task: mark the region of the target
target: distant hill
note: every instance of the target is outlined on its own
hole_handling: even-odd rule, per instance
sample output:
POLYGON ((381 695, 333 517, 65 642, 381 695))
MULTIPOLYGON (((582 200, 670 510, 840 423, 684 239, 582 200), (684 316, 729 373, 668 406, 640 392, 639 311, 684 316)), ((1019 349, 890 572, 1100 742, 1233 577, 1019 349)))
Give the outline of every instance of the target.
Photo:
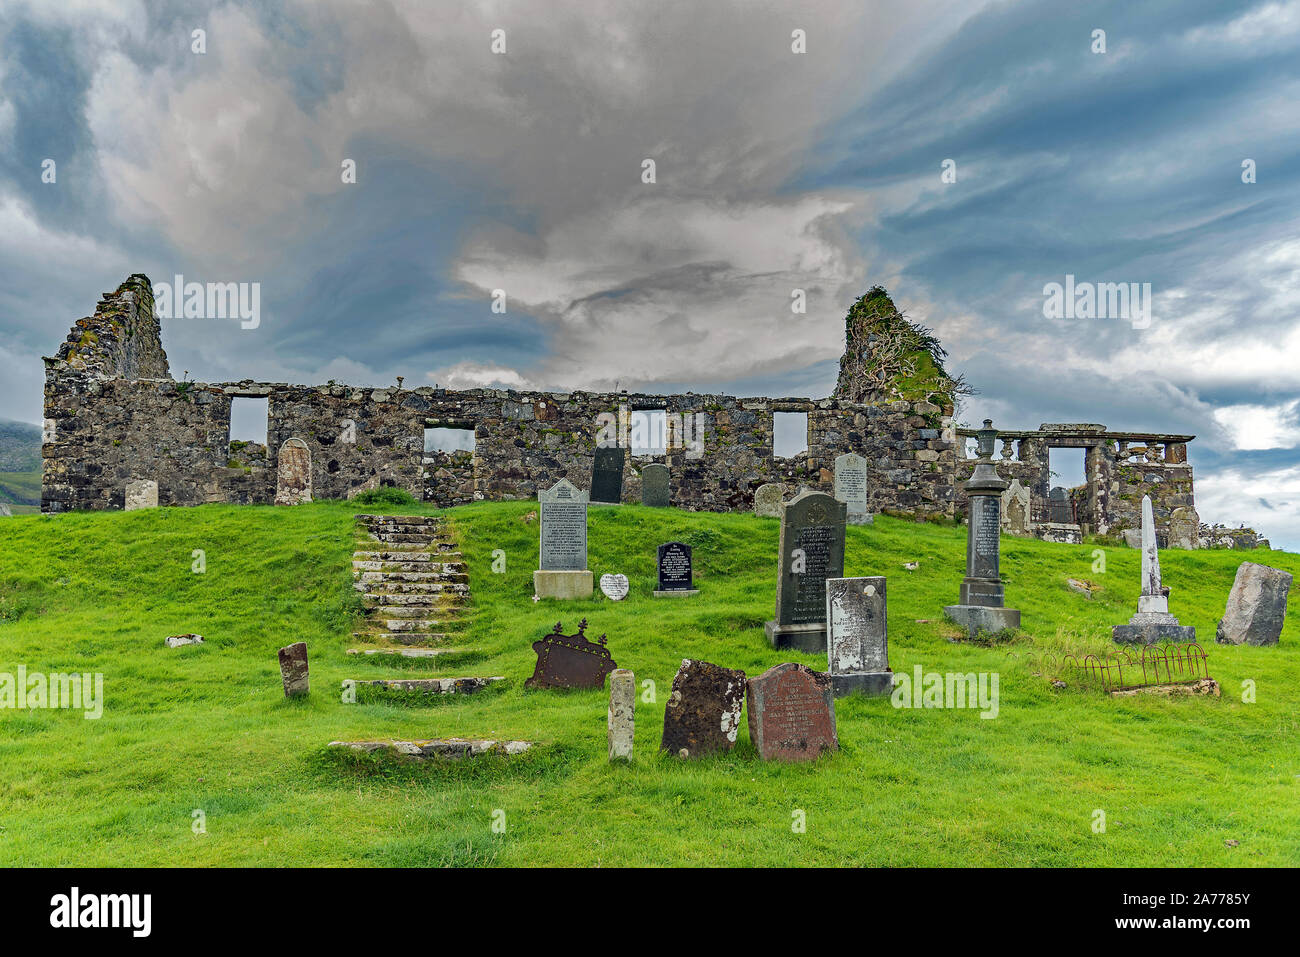
POLYGON ((0 420, 0 472, 27 472, 41 469, 41 428, 31 424, 0 420))

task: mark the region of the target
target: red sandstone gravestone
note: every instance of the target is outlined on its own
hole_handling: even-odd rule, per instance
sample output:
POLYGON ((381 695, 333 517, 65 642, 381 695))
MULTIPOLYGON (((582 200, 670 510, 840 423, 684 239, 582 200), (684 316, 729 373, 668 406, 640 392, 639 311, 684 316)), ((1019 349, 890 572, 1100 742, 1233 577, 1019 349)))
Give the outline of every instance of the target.
POLYGON ((838 750, 832 681, 829 676, 798 663, 783 663, 749 680, 746 694, 750 737, 763 760, 814 761, 823 751, 838 750))

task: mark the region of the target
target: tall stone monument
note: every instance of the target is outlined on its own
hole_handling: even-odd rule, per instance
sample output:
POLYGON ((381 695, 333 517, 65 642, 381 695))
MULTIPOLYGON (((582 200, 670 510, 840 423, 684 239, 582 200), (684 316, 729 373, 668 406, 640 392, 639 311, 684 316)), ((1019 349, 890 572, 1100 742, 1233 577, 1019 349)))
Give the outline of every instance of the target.
POLYGON ((960 604, 944 607, 944 614, 965 629, 971 639, 981 632, 992 634, 1020 627, 1020 611, 1004 607, 1004 587, 1000 580, 1000 519, 1001 495, 1009 486, 998 474, 992 460, 997 433, 990 419, 984 419, 984 428, 977 432, 978 459, 971 478, 963 485, 968 498, 967 574, 960 587, 960 604))
POLYGON ((878 576, 868 577, 827 579, 825 585, 826 612, 828 628, 828 671, 836 698, 856 692, 872 695, 891 694, 894 676, 888 664, 886 578, 878 576))
POLYGON ((596 447, 594 455, 590 500, 591 504, 620 504, 622 500, 624 469, 626 450, 621 447, 596 447))
POLYGON ((587 492, 578 489, 566 479, 562 479, 550 489, 539 491, 540 531, 540 568, 534 572, 535 595, 540 598, 571 599, 589 597, 593 594, 593 574, 587 567, 587 492))
POLYGON ((1152 644, 1163 640, 1185 642, 1195 641, 1195 627, 1181 626, 1176 617, 1169 613, 1167 591, 1162 585, 1152 504, 1149 496, 1144 496, 1142 503, 1141 545, 1142 551, 1141 562, 1142 590, 1138 600, 1138 610, 1127 625, 1114 626, 1112 632, 1113 641, 1123 644, 1152 644))
POLYGON ((825 590, 826 579, 843 577, 845 538, 847 517, 845 504, 826 493, 804 490, 783 506, 779 542, 778 583, 775 620, 765 622, 765 632, 772 648, 791 648, 811 653, 825 652, 827 646, 825 590))
POLYGON ((846 453, 836 457, 834 461, 833 483, 834 497, 846 505, 848 524, 861 525, 872 524, 873 516, 868 512, 867 499, 867 460, 862 456, 855 453, 846 453))

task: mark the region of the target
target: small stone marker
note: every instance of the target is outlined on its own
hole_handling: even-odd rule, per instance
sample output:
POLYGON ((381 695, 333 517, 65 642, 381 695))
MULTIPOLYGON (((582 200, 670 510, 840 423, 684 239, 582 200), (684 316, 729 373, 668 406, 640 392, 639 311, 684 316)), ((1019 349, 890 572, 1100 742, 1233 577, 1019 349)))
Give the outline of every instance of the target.
POLYGON ((989 419, 985 419, 983 428, 977 433, 978 459, 971 477, 964 485, 968 500, 968 531, 966 575, 960 587, 960 604, 944 607, 945 616, 965 628, 971 639, 981 632, 993 634, 1020 627, 1020 611, 1004 607, 1005 586, 1000 582, 1000 563, 1001 495, 1010 485, 998 475, 992 459, 997 432, 989 419))
POLYGON ((657 553, 658 587, 654 592, 654 597, 679 597, 695 595, 699 593, 693 584, 692 547, 680 542, 671 542, 658 546, 657 553))
POLYGON ((633 671, 626 669, 615 669, 610 676, 610 698, 607 716, 608 734, 608 756, 611 761, 621 759, 630 760, 633 753, 634 735, 635 680, 633 671))
POLYGON ((810 653, 826 651, 826 630, 825 579, 843 577, 846 519, 846 505, 825 493, 805 490, 784 505, 779 542, 779 574, 775 619, 765 623, 765 631, 772 648, 792 648, 810 653))
POLYGON ((7 503, 0 503, 0 517, 12 517, 12 513, 7 503))
POLYGON ((1276 645, 1279 641, 1285 618, 1289 591, 1293 577, 1290 573, 1256 563, 1244 562, 1239 566, 1227 603, 1224 617, 1217 623, 1216 642, 1223 644, 1276 645))
POLYGON ((567 599, 589 597, 593 590, 592 573, 587 567, 587 494, 565 479, 561 479, 551 489, 539 491, 540 567, 534 574, 535 594, 540 598, 567 599))
POLYGON ((278 654, 285 696, 291 697, 309 694, 309 676, 307 646, 304 642, 298 642, 278 650, 278 654))
POLYGON ((1001 495, 1002 527, 1007 534, 1018 536, 1028 536, 1032 534, 1030 515, 1031 494, 1020 482, 1018 478, 1013 478, 1009 486, 1001 495))
POLYGON ((629 583, 626 575, 620 574, 603 574, 599 581, 601 591, 609 600, 620 601, 626 597, 629 591, 629 583))
POLYGON ((312 502, 312 469, 310 448, 302 438, 291 437, 282 444, 277 457, 277 482, 274 503, 278 505, 294 505, 312 502))
POLYGON ((1182 549, 1191 550, 1199 547, 1200 518, 1197 512, 1193 507, 1183 506, 1172 510, 1168 524, 1168 547, 1172 549, 1182 549))
POLYGON ((165 645, 170 648, 181 647, 181 646, 204 643, 203 636, 196 634, 186 634, 182 635, 170 636, 165 638, 165 645))
POLYGON ((848 524, 858 525, 873 524, 873 516, 868 512, 867 497, 867 460, 861 455, 854 453, 846 453, 835 457, 834 464, 833 483, 834 497, 845 504, 848 524))
POLYGON ((1138 600, 1138 610, 1126 625, 1114 626, 1112 630, 1113 642, 1124 644, 1153 644, 1161 641, 1186 642, 1195 641, 1195 627, 1181 626, 1175 616, 1169 613, 1167 593, 1162 586, 1152 503, 1149 496, 1144 496, 1142 502, 1141 538, 1142 544, 1142 590, 1138 600))
POLYGON ((856 692, 872 695, 891 694, 894 677, 888 663, 886 578, 879 576, 827 579, 825 584, 828 631, 828 669, 835 696, 840 697, 856 692))
POLYGON ((671 502, 670 472, 668 466, 659 463, 645 465, 641 472, 642 494, 642 505, 654 507, 669 507, 671 502))
POLYGON ((159 501, 159 494, 158 482, 151 480, 132 480, 127 482, 125 494, 125 511, 138 510, 158 507, 159 501))
POLYGON ((506 741, 448 738, 407 741, 388 741, 330 742, 328 747, 354 750, 365 753, 385 751, 410 761, 423 761, 436 758, 458 759, 488 755, 515 756, 523 753, 533 746, 531 741, 506 741))
POLYGON ((729 751, 734 747, 745 697, 745 672, 694 659, 684 659, 674 678, 671 695, 666 706, 661 750, 682 758, 692 758, 729 751))
POLYGON ((526 688, 603 688, 606 675, 618 668, 607 648, 607 640, 604 633, 594 642, 584 637, 588 623, 585 617, 580 623, 576 634, 567 636, 562 633, 562 624, 557 621, 552 633, 532 644, 537 656, 534 674, 524 682, 526 688))
POLYGON ((817 672, 803 664, 783 663, 747 681, 746 696, 750 737, 763 760, 814 761, 822 752, 838 750, 832 682, 828 675, 817 672))
POLYGON ((622 499, 624 466, 626 451, 623 447, 597 447, 594 456, 590 500, 591 504, 620 504, 622 499))
POLYGON ((767 517, 780 518, 785 492, 784 485, 773 483, 759 485, 754 494, 754 512, 757 517, 767 517))

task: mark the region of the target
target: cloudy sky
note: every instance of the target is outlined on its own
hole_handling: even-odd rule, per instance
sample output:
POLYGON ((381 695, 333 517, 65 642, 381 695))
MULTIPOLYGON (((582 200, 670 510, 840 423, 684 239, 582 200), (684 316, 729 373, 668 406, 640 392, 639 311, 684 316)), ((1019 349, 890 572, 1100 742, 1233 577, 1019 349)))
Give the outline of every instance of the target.
POLYGON ((833 387, 848 305, 874 283, 884 284, 911 319, 932 327, 978 392, 960 416, 1025 429, 1047 421, 1101 422, 1113 428, 1189 433, 1202 520, 1250 524, 1292 550, 1300 540, 1300 2, 761 2, 424 2, 420 0, 196 3, 117 0, 0 1, 0 418, 40 422, 42 366, 74 322, 128 274, 261 284, 261 324, 253 330, 225 320, 165 321, 164 338, 174 373, 204 380, 434 384, 633 389, 822 396, 833 387), (1045 283, 1151 283, 1151 321, 1045 317, 1045 283), (807 314, 791 313, 792 289, 807 290, 807 314), (506 292, 506 313, 491 310, 496 289, 506 292), (343 161, 355 162, 356 183, 344 182, 343 161))

